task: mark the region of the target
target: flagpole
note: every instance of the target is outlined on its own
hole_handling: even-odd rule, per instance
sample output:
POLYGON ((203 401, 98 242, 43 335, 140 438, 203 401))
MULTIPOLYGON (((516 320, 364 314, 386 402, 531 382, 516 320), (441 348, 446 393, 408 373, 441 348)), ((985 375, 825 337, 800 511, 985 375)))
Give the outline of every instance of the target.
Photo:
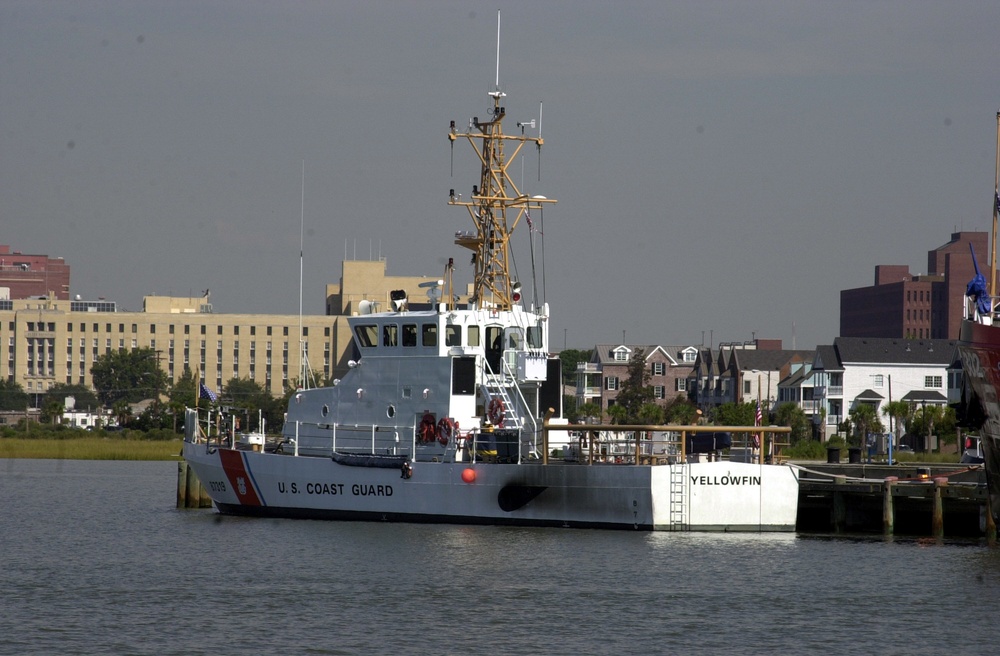
MULTIPOLYGON (((758 426, 762 425, 761 392, 761 376, 758 374, 757 405, 755 417, 755 422, 758 426)), ((766 436, 764 432, 760 431, 759 433, 760 449, 758 461, 762 465, 765 451, 765 444, 766 436)))

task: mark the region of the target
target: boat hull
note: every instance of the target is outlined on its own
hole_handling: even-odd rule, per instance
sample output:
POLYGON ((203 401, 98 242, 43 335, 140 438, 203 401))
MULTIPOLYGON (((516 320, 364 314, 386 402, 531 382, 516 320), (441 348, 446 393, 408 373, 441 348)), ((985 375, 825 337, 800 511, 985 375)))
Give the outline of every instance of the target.
POLYGON ((309 457, 224 449, 186 442, 184 454, 221 513, 250 516, 350 520, 657 530, 795 531, 798 493, 797 470, 787 466, 722 462, 663 465, 522 464, 413 462, 409 478, 397 469, 345 465, 326 457, 309 457))
POLYGON ((1000 326, 986 325, 967 320, 962 322, 959 347, 965 379, 976 399, 981 413, 974 409, 975 404, 963 399, 969 410, 968 416, 977 418, 968 427, 979 430, 981 439, 992 513, 995 521, 1000 522, 1000 398, 997 393, 1000 388, 1000 326))

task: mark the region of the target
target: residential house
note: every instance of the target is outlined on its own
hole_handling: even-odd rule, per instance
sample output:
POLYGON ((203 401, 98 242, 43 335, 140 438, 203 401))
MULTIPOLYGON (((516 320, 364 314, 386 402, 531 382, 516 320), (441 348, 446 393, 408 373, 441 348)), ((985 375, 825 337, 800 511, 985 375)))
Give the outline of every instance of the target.
POLYGON ((640 352, 649 373, 648 384, 653 387, 656 400, 660 405, 666 405, 679 394, 686 395, 688 378, 698 350, 691 346, 634 345, 622 344, 599 344, 594 347, 591 359, 587 362, 578 364, 576 396, 579 407, 586 403, 594 403, 604 411, 613 406, 623 383, 629 378, 629 367, 640 352))
POLYGON ((701 409, 706 410, 727 403, 739 402, 750 403, 760 399, 764 410, 773 411, 778 395, 778 383, 790 374, 793 365, 812 361, 814 351, 781 349, 779 340, 756 340, 752 342, 722 344, 717 351, 710 348, 703 348, 699 351, 688 384, 691 398, 701 409))
MULTIPOLYGON (((820 400, 820 409, 825 412, 828 435, 860 404, 872 405, 882 420, 884 404, 900 399, 920 407, 928 405, 946 406, 951 398, 956 398, 961 382, 960 367, 956 363, 956 342, 944 340, 880 338, 838 337, 831 346, 818 346, 812 369, 815 375, 815 394, 820 400)), ((922 448, 934 448, 930 443, 922 448)))

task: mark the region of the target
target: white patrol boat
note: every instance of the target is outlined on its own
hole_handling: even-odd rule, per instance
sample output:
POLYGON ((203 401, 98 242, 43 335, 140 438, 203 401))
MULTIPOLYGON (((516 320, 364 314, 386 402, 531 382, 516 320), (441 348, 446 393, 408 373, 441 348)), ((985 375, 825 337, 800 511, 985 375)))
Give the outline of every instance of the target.
MULTIPOLYGON (((549 355, 549 309, 547 303, 527 304, 511 275, 509 237, 517 225, 531 226, 531 215, 555 200, 523 194, 508 174, 508 167, 527 143, 542 148, 541 136, 503 133, 505 95, 496 82, 488 117, 471 119, 466 133, 451 124, 450 143, 468 141, 475 151, 478 180, 467 200, 451 191, 449 205, 466 207, 474 229, 456 234, 455 243, 473 251, 473 290, 466 303, 456 304, 449 265, 429 310, 411 310, 405 294, 395 292, 385 312, 370 304, 348 319, 358 357, 334 387, 299 390, 290 400, 280 447, 259 448, 207 437, 198 427, 196 411, 190 411, 183 454, 222 514, 274 517, 661 530, 787 531, 795 529, 798 494, 797 472, 790 466, 721 460, 695 462, 688 454, 685 433, 726 428, 556 425, 549 408, 561 408, 561 363, 549 355), (585 429, 571 450, 569 429, 585 429), (652 434, 674 436, 657 442, 652 434), (574 451, 574 458, 554 457, 574 451)), ((761 435, 780 429, 757 428, 761 435)))

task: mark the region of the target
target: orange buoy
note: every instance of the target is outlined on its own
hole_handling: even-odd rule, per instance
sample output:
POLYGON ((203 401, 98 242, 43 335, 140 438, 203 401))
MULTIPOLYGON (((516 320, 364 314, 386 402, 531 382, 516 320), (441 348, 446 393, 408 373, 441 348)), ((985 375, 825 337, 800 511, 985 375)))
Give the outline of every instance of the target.
POLYGON ((471 468, 467 468, 462 471, 461 477, 463 481, 468 484, 474 483, 476 479, 476 471, 471 468))

